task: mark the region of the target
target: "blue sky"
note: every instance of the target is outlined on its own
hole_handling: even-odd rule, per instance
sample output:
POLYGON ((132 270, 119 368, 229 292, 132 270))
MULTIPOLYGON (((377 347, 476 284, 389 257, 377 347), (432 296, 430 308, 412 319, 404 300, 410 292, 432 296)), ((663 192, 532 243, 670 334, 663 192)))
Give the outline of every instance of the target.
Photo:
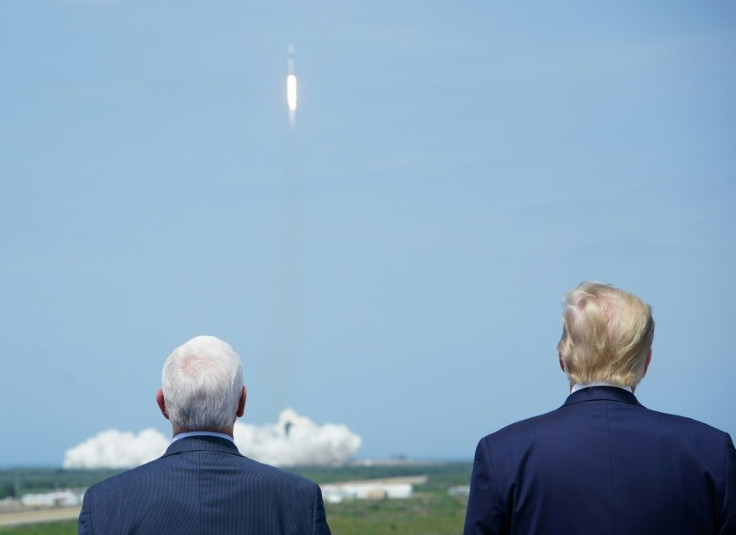
POLYGON ((653 305, 657 326, 652 367, 637 392, 644 406, 694 417, 736 434, 736 360, 730 334, 736 314, 736 7, 730 2, 353 2, 267 3, 118 0, 7 0, 0 7, 0 188, 2 380, 0 414, 6 432, 0 448, 0 465, 60 464, 65 450, 106 428, 168 430, 153 401, 163 361, 173 348, 196 334, 213 334, 230 342, 242 356, 249 393, 246 422, 266 425, 288 406, 316 421, 343 423, 363 437, 362 457, 471 458, 478 438, 515 420, 550 410, 563 403, 568 385, 556 362, 561 297, 583 279, 606 281, 632 291, 653 305), (295 131, 289 134, 285 89, 288 45, 295 45, 300 98, 295 131))

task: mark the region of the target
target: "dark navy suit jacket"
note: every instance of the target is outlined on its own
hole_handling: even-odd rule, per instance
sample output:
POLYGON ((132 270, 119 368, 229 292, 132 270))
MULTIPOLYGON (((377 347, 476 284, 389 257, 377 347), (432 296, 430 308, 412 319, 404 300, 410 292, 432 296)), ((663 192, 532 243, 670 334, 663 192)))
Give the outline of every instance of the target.
POLYGON ((257 462, 242 456, 231 441, 216 437, 200 436, 175 440, 161 458, 101 482, 89 488, 85 494, 79 520, 79 533, 105 535, 127 534, 166 535, 219 535, 248 534, 279 535, 329 535, 321 492, 316 484, 306 479, 257 462))
POLYGON ((736 454, 730 435, 694 420, 648 410, 628 391, 612 387, 589 387, 571 394, 562 407, 549 413, 513 424, 482 439, 477 447, 465 524, 465 535, 488 534, 685 535, 736 534, 736 454))

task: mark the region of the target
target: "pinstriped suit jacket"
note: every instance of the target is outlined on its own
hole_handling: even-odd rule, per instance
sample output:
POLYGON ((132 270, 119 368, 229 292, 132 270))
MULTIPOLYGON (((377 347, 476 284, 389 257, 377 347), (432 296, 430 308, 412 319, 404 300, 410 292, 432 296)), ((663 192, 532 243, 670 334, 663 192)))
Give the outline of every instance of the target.
POLYGON ((465 535, 509 534, 577 535, 736 535, 736 451, 729 435, 692 419, 657 412, 644 408, 630 392, 613 387, 589 387, 571 394, 563 406, 552 412, 513 424, 482 439, 477 448, 465 525, 465 535))
POLYGON ((103 481, 89 488, 85 494, 79 524, 79 534, 116 535, 130 534, 149 535, 223 535, 246 534, 281 535, 329 535, 321 492, 316 484, 306 479, 257 462, 242 456, 231 442, 217 437, 197 436, 174 441, 161 458, 103 481))

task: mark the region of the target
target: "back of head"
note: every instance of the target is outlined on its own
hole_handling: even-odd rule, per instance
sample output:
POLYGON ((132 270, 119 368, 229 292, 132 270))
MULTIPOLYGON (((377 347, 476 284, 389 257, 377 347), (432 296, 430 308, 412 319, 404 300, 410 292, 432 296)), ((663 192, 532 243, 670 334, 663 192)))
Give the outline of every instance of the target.
POLYGON ((582 384, 599 381, 621 386, 635 386, 645 374, 648 355, 653 341, 654 325, 650 306, 634 295, 605 284, 585 281, 567 294, 564 300, 563 323, 563 332, 558 348, 565 371, 571 382, 582 384))
POLYGON ((232 425, 235 420, 243 385, 242 368, 239 356, 229 344, 213 336, 197 336, 176 349, 169 355, 164 365, 162 375, 162 386, 169 418, 173 426, 183 429, 220 429, 232 425))

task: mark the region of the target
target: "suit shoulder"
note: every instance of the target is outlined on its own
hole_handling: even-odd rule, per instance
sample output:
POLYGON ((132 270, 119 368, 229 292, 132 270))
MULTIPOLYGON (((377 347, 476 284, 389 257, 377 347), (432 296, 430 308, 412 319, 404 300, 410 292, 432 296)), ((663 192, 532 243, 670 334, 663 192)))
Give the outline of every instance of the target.
POLYGON ((730 436, 727 432, 723 431, 704 422, 685 416, 662 412, 650 409, 646 409, 645 413, 651 420, 661 422, 661 424, 670 426, 674 429, 681 429, 689 434, 694 434, 714 439, 726 439, 730 441, 730 436))
POLYGON ((487 441, 502 440, 520 434, 526 435, 535 428, 542 427, 555 420, 559 409, 520 420, 507 425, 483 437, 480 442, 487 441))
MULTIPOLYGON (((651 410, 640 405, 617 404, 616 405, 628 411, 633 411, 625 417, 631 425, 641 429, 644 424, 648 434, 655 436, 675 436, 698 443, 728 444, 732 442, 729 434, 710 425, 689 417, 651 410)), ((557 433, 567 430, 571 432, 580 426, 580 418, 574 413, 584 406, 582 404, 563 406, 557 409, 512 423, 482 438, 480 443, 516 443, 532 440, 535 436, 544 436, 553 430, 557 433)))
POLYGON ((156 464, 161 462, 161 458, 134 468, 126 470, 118 474, 109 477, 90 486, 84 494, 103 492, 109 489, 124 487, 132 484, 135 480, 145 478, 147 473, 152 470, 155 470, 156 464))
POLYGON ((243 456, 239 458, 242 466, 248 471, 258 473, 260 477, 270 480, 276 483, 282 483, 289 486, 294 487, 310 488, 317 489, 319 485, 307 478, 281 469, 274 466, 265 464, 243 456))

